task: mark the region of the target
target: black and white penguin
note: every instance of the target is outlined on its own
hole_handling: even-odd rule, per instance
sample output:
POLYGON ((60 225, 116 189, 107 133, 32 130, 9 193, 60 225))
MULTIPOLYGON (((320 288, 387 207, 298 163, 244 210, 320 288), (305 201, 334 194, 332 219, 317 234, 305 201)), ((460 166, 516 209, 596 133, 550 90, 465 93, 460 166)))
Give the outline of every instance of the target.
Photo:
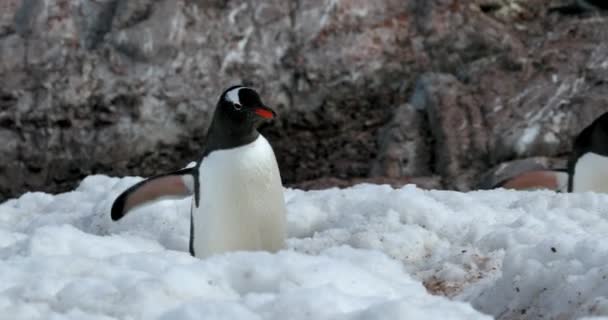
POLYGON ((511 189, 525 190, 534 189, 549 189, 562 192, 593 192, 608 193, 608 113, 604 113, 578 134, 574 140, 566 168, 556 168, 536 159, 527 159, 515 161, 501 165, 490 174, 483 178, 479 186, 480 189, 489 189, 501 187, 511 189))
POLYGON ((583 130, 575 139, 573 143, 573 148, 568 161, 568 173, 569 177, 568 186, 568 191, 573 192, 583 192, 587 191, 600 192, 604 193, 608 192, 608 113, 604 113, 583 130))
POLYGON ((127 189, 114 202, 111 211, 112 220, 119 220, 132 209, 140 205, 167 197, 186 197, 194 194, 191 208, 190 253, 194 256, 201 258, 228 251, 259 250, 274 252, 284 248, 286 235, 286 211, 280 174, 276 159, 271 145, 257 130, 260 125, 276 116, 275 112, 263 104, 257 92, 250 88, 238 85, 226 89, 219 98, 207 136, 202 154, 195 166, 149 178, 127 189))

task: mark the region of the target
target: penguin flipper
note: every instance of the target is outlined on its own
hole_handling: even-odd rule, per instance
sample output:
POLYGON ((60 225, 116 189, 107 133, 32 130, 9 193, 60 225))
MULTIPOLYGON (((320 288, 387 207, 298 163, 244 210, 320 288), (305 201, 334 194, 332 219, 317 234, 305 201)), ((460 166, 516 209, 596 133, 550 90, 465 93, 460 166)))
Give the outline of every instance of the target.
POLYGON ((165 198, 183 198, 193 194, 195 186, 195 168, 186 168, 177 171, 152 177, 138 183, 129 188, 117 197, 112 206, 111 213, 111 218, 115 221, 120 219, 128 213, 132 209, 140 205, 165 198))
POLYGON ((502 183, 501 187, 509 189, 524 190, 546 189, 563 192, 567 191, 568 177, 567 172, 556 170, 537 170, 533 171, 525 172, 502 183))
POLYGON ((503 188, 519 190, 548 189, 558 191, 567 191, 568 173, 566 169, 554 166, 547 161, 542 159, 529 158, 527 159, 517 160, 502 164, 484 176, 478 187, 480 189, 486 189, 503 188))

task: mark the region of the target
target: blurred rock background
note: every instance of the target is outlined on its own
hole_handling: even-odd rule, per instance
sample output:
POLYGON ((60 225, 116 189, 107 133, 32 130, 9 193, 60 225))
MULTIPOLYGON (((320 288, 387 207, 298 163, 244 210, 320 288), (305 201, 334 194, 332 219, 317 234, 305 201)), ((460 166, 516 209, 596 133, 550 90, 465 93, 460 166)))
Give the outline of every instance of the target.
POLYGON ((369 181, 398 185, 413 181, 424 187, 468 190, 475 187, 483 173, 505 161, 540 156, 558 159, 565 157, 575 134, 608 108, 608 17, 599 1, 565 0, 225 0, 1 0, 0 5, 0 201, 33 190, 60 192, 73 188, 82 177, 94 173, 148 176, 180 168, 197 157, 218 95, 229 85, 243 83, 258 89, 267 103, 280 112, 280 119, 262 130, 275 147, 285 184, 309 189, 369 181))

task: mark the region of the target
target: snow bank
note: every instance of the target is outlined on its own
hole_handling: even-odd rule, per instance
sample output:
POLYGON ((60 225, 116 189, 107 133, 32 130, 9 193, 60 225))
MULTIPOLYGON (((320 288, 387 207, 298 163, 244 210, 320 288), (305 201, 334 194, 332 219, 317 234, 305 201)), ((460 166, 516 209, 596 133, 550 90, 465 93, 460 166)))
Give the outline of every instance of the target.
POLYGON ((118 223, 109 220, 109 209, 116 195, 141 178, 115 178, 92 176, 85 179, 75 191, 54 196, 41 193, 29 193, 0 205, 0 318, 7 315, 14 319, 277 319, 475 319, 505 318, 553 318, 568 319, 608 315, 608 205, 608 196, 594 194, 557 194, 550 192, 519 192, 500 190, 466 193, 421 190, 411 186, 396 190, 383 186, 363 185, 343 190, 334 189, 311 192, 287 190, 289 249, 276 254, 261 252, 241 252, 219 255, 201 261, 188 255, 189 210, 190 200, 164 201, 135 210, 118 223))

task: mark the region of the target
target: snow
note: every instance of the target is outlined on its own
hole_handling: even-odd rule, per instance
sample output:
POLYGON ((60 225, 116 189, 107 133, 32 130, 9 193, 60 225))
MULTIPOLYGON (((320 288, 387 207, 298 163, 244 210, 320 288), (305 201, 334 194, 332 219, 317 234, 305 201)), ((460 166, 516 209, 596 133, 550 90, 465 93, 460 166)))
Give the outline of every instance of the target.
POLYGON ((444 191, 426 191, 409 186, 396 190, 386 186, 362 185, 343 190, 335 189, 310 192, 286 189, 289 235, 288 248, 276 254, 261 252, 237 252, 218 255, 202 260, 191 257, 188 252, 190 200, 163 201, 136 209, 119 222, 111 222, 108 210, 117 194, 142 178, 89 176, 74 191, 57 195, 30 193, 0 204, 0 318, 21 319, 412 319, 608 319, 608 196, 594 193, 559 194, 548 191, 524 192, 497 190, 463 193, 444 191))

